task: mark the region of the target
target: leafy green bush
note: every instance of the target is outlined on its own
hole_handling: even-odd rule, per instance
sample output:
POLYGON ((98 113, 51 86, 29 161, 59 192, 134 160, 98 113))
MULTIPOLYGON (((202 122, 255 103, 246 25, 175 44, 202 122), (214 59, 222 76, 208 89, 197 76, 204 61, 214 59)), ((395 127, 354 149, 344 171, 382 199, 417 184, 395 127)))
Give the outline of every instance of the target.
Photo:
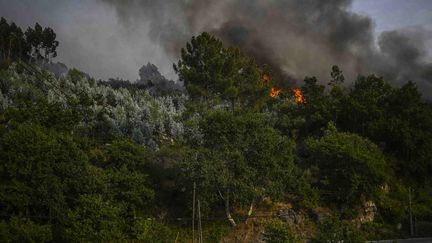
POLYGON ((29 219, 16 217, 12 217, 9 222, 4 221, 0 221, 0 241, 5 243, 12 242, 47 242, 51 241, 52 237, 51 226, 47 224, 45 225, 40 225, 34 222, 29 219))
POLYGON ((157 243, 174 242, 174 234, 169 227, 161 223, 156 222, 154 219, 141 219, 137 220, 134 226, 134 234, 137 240, 142 242, 157 243))
POLYGON ((356 227, 346 220, 342 220, 339 216, 336 215, 328 218, 318 225, 318 231, 316 235, 313 240, 315 242, 323 242, 334 243, 339 242, 362 243, 366 241, 366 240, 362 232, 356 227))
POLYGON ((327 203, 350 208, 360 206, 364 200, 376 199, 382 192, 381 188, 387 180, 387 167, 384 155, 380 149, 374 144, 368 140, 358 135, 342 132, 338 132, 331 122, 323 137, 316 139, 308 139, 306 142, 306 157, 310 164, 319 168, 318 172, 315 176, 317 177, 318 181, 317 185, 322 192, 322 197, 327 203))
POLYGON ((117 205, 103 199, 101 195, 82 195, 79 200, 77 207, 69 212, 69 226, 66 231, 69 237, 69 241, 86 242, 117 241, 125 239, 124 231, 125 223, 124 219, 120 216, 121 208, 117 205))
POLYGON ((289 225, 283 222, 279 221, 273 221, 266 226, 264 232, 264 238, 267 243, 294 243, 300 241, 292 231, 289 225))

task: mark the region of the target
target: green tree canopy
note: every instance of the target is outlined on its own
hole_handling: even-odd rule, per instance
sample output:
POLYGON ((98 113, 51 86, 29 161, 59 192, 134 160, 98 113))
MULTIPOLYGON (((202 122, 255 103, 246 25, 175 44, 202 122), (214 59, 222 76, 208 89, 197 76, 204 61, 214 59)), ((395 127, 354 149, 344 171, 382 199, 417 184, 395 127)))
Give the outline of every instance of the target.
POLYGON ((186 48, 181 50, 181 58, 178 63, 174 68, 178 74, 180 79, 184 82, 190 96, 194 99, 207 101, 218 98, 230 102, 233 107, 237 104, 243 105, 255 108, 260 106, 267 97, 269 88, 262 84, 262 72, 253 60, 242 53, 239 49, 234 47, 224 48, 222 42, 204 31, 201 35, 192 37, 191 43, 187 43, 186 48))
POLYGON ((69 212, 69 226, 66 231, 66 235, 69 240, 80 242, 116 241, 120 241, 125 240, 124 230, 126 223, 121 216, 122 209, 117 205, 114 204, 109 201, 104 200, 102 196, 97 194, 95 195, 84 195, 80 196, 77 207, 69 212))
POLYGON ((192 163, 186 164, 192 180, 196 180, 201 197, 205 198, 204 203, 223 199, 228 215, 230 205, 243 206, 248 205, 255 200, 268 196, 274 199, 281 199, 287 189, 297 188, 297 168, 294 163, 294 154, 295 144, 286 137, 281 135, 279 131, 273 128, 264 114, 248 113, 234 113, 226 111, 215 111, 207 114, 200 123, 204 138, 202 148, 190 154, 192 163))
POLYGON ((322 192, 322 197, 326 202, 338 204, 340 206, 359 206, 366 200, 376 199, 380 192, 381 188, 387 180, 386 168, 387 168, 384 156, 379 148, 374 144, 368 140, 354 134, 338 132, 334 126, 330 124, 323 137, 316 139, 308 139, 306 142, 306 153, 309 163, 318 167, 319 171, 317 175, 318 185, 322 192))
POLYGON ((70 136, 47 130, 37 125, 29 124, 18 125, 16 130, 11 131, 3 136, 0 141, 0 152, 3 156, 0 157, 0 173, 1 183, 0 190, 1 204, 5 211, 12 214, 31 215, 36 215, 40 214, 56 218, 61 218, 64 213, 64 208, 76 198, 78 193, 84 191, 89 178, 86 173, 87 163, 87 157, 85 154, 70 136))

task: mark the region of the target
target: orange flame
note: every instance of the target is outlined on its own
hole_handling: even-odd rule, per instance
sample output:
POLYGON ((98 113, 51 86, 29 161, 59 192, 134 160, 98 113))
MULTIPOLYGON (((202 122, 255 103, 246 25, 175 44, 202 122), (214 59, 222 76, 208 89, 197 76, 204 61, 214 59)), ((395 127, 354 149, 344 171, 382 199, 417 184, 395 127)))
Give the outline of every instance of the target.
POLYGON ((269 74, 265 74, 267 73, 263 74, 262 79, 264 83, 268 83, 269 81, 269 77, 270 79, 269 74))
POLYGON ((270 96, 274 98, 278 97, 280 92, 281 92, 281 89, 279 89, 272 87, 270 92, 270 96))
POLYGON ((295 98, 297 104, 300 104, 305 102, 302 92, 299 88, 294 88, 293 90, 295 98))

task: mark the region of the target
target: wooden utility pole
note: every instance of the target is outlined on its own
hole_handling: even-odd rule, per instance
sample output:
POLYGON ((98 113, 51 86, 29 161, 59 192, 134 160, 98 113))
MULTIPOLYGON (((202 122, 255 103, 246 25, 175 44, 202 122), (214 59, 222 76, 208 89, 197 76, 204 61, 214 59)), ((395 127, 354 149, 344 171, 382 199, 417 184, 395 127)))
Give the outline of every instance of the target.
POLYGON ((198 201, 198 223, 199 239, 199 243, 203 243, 202 229, 201 218, 200 206, 200 202, 198 199, 197 203, 198 201))
POLYGON ((196 182, 194 182, 193 185, 193 204, 192 221, 192 243, 195 243, 195 207, 196 191, 196 182))
POLYGON ((409 188, 409 209, 410 225, 410 235, 413 236, 414 232, 413 225, 412 208, 412 195, 411 197, 412 190, 410 186, 409 188))

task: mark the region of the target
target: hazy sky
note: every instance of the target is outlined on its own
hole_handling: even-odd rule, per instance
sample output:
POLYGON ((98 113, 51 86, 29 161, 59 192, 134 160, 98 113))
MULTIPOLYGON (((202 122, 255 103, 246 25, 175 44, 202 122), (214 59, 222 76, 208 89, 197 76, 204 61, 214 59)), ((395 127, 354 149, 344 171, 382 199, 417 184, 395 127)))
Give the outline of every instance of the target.
POLYGON ((432 0, 355 0, 352 6, 352 10, 369 16, 373 19, 376 25, 376 31, 378 32, 419 25, 427 25, 432 26, 432 0))
MULTIPOLYGON (((430 36, 432 32, 432 0, 354 0, 351 9, 354 11, 371 17, 375 24, 375 32, 376 36, 383 31, 387 31, 404 28, 411 28, 421 26, 429 30, 429 36, 427 39, 427 48, 430 54, 432 51, 432 36, 430 36)), ((429 60, 432 60, 430 57, 429 55, 429 60)))
POLYGON ((135 81, 138 77, 138 71, 140 67, 150 61, 160 67, 164 73, 173 76, 172 67, 158 44, 150 41, 144 29, 140 28, 138 32, 123 27, 119 22, 115 11, 112 7, 94 0, 0 0, 0 15, 22 26, 28 26, 38 22, 42 25, 52 27, 55 31, 60 44, 56 60, 63 62, 70 67, 75 67, 86 72, 95 77, 105 79, 112 77, 119 77, 135 81))
MULTIPOLYGON (((183 13, 173 1, 154 0, 154 4, 147 0, 141 5, 155 5, 156 13, 152 10, 128 8, 121 6, 125 2, 135 7, 136 0, 117 1, 113 0, 0 0, 0 15, 24 27, 32 25, 36 22, 52 27, 57 34, 60 42, 57 60, 63 62, 69 66, 78 68, 97 78, 119 77, 135 81, 138 77, 138 69, 144 64, 151 62, 157 65, 163 74, 170 78, 175 79, 175 75, 172 69, 172 63, 178 59, 173 54, 167 52, 167 48, 162 41, 167 32, 160 34, 154 28, 154 14, 161 14, 158 18, 166 19, 157 28, 173 29, 173 39, 177 33, 188 33, 187 24, 180 22, 188 18, 187 12, 183 13), (139 17, 128 19, 123 10, 128 14, 139 17), (171 10, 163 12, 158 12, 162 8, 171 10), (135 21, 124 24, 131 19, 135 21)), ((335 5, 363 15, 369 16, 372 21, 375 41, 381 32, 399 29, 415 29, 418 33, 419 27, 424 34, 425 50, 431 50, 432 30, 432 0, 354 0, 350 6, 350 0, 333 0, 335 5)), ((223 11, 223 4, 230 6, 230 0, 207 1, 215 11, 200 12, 208 26, 216 25, 223 21, 223 16, 213 16, 219 10, 223 11)), ((287 63, 292 73, 296 73, 295 66, 290 64, 296 60, 287 63)), ((317 5, 321 4, 321 0, 307 0, 317 5)), ((236 0, 247 7, 249 1, 236 0)), ((327 64, 326 53, 321 60, 327 64)), ((303 65, 308 60, 299 60, 303 65)), ((312 47, 319 51, 322 47, 312 47)), ((422 58, 430 59, 430 55, 422 58)), ((257 0, 258 4, 265 4, 257 0)), ((194 25, 195 30, 200 29, 194 25)), ((332 64, 330 59, 328 66, 332 64)))

